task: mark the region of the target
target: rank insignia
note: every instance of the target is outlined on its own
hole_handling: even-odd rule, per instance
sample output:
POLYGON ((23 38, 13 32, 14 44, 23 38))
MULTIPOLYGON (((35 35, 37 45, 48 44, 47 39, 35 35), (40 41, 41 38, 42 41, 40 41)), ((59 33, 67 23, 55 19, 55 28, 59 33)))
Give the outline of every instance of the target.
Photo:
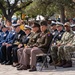
POLYGON ((50 32, 46 33, 49 35, 47 36, 50 36, 50 32))

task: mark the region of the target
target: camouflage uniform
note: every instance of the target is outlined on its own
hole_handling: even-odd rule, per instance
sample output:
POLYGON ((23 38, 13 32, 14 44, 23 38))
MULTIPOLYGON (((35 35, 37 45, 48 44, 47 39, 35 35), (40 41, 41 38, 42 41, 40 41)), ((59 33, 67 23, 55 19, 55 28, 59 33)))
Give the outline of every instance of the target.
POLYGON ((70 61, 72 60, 68 61, 64 58, 68 55, 65 55, 67 50, 65 49, 70 48, 71 49, 70 45, 71 45, 74 35, 73 31, 70 29, 70 24, 71 23, 67 22, 64 24, 64 26, 66 30, 66 31, 63 35, 61 40, 60 45, 58 48, 58 55, 59 63, 58 61, 57 66, 65 68, 70 67, 72 67, 72 61, 70 61), (69 46, 69 47, 68 48, 68 46, 69 46))
POLYGON ((71 42, 72 39, 74 35, 72 31, 68 32, 67 31, 63 34, 60 44, 61 42, 61 46, 58 47, 58 56, 59 60, 64 60, 64 56, 65 58, 64 53, 64 49, 69 42, 71 42))
POLYGON ((71 39, 73 40, 69 43, 72 45, 67 46, 67 44, 64 48, 64 59, 67 61, 71 60, 71 54, 70 53, 75 51, 75 36, 71 39))

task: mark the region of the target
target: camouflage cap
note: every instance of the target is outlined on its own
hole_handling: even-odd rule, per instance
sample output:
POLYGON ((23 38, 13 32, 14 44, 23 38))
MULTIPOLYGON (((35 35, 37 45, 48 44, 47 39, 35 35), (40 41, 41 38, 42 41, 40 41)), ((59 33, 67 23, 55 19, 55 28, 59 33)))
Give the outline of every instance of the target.
POLYGON ((66 26, 70 27, 70 23, 68 22, 67 21, 64 25, 66 28, 66 26))

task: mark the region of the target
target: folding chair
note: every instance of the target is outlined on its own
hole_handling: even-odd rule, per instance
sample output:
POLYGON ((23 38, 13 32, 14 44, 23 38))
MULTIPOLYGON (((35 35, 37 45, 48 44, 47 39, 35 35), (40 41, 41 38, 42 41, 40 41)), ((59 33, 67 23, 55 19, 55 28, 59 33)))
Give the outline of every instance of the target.
MULTIPOLYGON (((51 47, 53 40, 50 42, 49 48, 47 52, 48 53, 39 54, 35 56, 45 56, 43 63, 40 70, 41 72, 44 66, 47 62, 46 63, 47 56, 52 55, 50 54, 51 50, 51 47)), ((54 60, 52 56, 53 64, 56 70, 56 65, 54 60)))

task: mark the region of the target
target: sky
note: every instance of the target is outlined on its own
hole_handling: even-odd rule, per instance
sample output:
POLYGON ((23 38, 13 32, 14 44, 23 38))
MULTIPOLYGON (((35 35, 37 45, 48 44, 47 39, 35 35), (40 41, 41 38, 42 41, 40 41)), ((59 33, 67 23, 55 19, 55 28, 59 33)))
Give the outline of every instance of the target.
POLYGON ((14 0, 10 0, 10 4, 13 4, 14 2, 14 0))

